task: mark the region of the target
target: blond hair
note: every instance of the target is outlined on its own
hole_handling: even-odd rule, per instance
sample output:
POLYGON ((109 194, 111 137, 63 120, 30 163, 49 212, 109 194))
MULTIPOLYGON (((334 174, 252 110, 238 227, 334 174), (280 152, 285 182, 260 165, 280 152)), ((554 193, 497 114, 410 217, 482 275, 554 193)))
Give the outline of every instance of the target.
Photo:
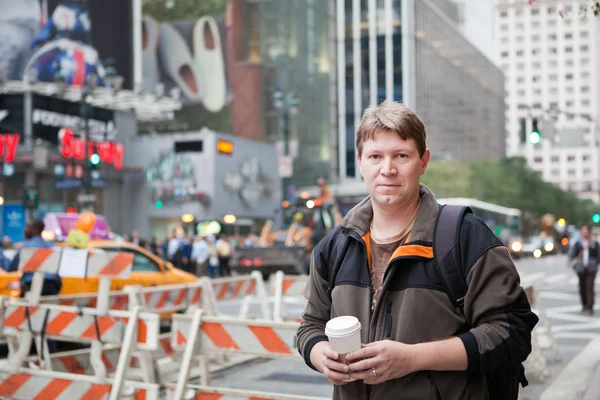
POLYGON ((385 101, 378 105, 368 107, 363 113, 362 119, 357 131, 356 140, 356 147, 359 157, 362 155, 362 149, 363 143, 367 140, 374 139, 376 133, 381 131, 396 132, 403 140, 414 139, 421 158, 426 150, 426 132, 424 124, 418 115, 401 103, 393 101, 385 101))

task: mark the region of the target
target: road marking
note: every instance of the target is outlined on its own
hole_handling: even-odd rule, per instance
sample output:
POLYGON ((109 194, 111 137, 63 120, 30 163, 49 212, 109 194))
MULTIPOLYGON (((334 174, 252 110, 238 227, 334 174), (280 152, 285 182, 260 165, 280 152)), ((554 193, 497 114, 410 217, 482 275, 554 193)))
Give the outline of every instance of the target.
POLYGON ((551 284, 559 282, 564 281, 572 274, 568 273, 561 273, 563 274, 552 275, 544 279, 544 283, 551 284))
POLYGON ((561 292, 549 291, 540 290, 540 297, 543 298, 562 300, 580 301, 579 300, 579 295, 561 292))

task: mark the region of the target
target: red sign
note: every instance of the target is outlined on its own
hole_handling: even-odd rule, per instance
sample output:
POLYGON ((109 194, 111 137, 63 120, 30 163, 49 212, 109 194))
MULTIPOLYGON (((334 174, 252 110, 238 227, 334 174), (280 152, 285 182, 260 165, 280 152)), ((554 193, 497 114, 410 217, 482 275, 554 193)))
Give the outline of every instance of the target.
POLYGON ((19 134, 14 133, 12 134, 7 133, 0 135, 0 157, 4 157, 3 161, 9 163, 13 162, 15 157, 19 141, 19 134))
MULTIPOLYGON (((102 163, 114 164, 115 169, 121 169, 123 164, 124 148, 123 144, 117 143, 111 141, 107 142, 100 142, 96 143, 89 139, 87 156, 91 156, 96 150, 102 163)), ((75 136, 70 128, 64 128, 59 131, 59 138, 60 150, 63 157, 68 158, 82 159, 86 156, 84 139, 75 136)))

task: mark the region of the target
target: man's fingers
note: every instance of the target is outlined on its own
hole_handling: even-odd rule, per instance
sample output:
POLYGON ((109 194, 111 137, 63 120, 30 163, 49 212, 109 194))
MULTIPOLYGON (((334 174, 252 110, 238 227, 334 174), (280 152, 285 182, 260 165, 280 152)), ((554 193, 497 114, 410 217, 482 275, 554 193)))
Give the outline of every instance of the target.
POLYGON ((374 358, 370 358, 352 363, 351 362, 348 366, 350 371, 353 372, 358 372, 368 370, 372 370, 372 368, 376 363, 376 359, 374 358))
POLYGON ((366 346, 356 351, 346 354, 346 361, 352 362, 369 358, 375 357, 379 352, 377 346, 370 346, 366 345, 366 346))
POLYGON ((339 358, 339 354, 335 352, 329 347, 325 347, 323 350, 323 354, 328 358, 332 359, 333 360, 338 360, 339 358))
POLYGON ((346 373, 350 370, 346 364, 337 362, 337 361, 330 359, 327 358, 323 359, 323 364, 327 369, 342 373, 346 373))
POLYGON ((348 380, 351 379, 350 375, 347 373, 343 373, 339 372, 326 368, 325 368, 324 372, 324 376, 329 380, 339 385, 340 384, 345 384, 344 380, 348 380), (334 382, 339 382, 337 383, 334 382))

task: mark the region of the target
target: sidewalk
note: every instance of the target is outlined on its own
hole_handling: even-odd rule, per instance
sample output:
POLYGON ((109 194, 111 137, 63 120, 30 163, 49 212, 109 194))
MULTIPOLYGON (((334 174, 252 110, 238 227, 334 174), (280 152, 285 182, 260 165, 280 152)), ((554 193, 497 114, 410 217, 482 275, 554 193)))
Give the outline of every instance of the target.
POLYGON ((573 358, 560 374, 546 390, 541 395, 540 400, 596 400, 600 398, 600 339, 593 339, 577 356, 573 358))

